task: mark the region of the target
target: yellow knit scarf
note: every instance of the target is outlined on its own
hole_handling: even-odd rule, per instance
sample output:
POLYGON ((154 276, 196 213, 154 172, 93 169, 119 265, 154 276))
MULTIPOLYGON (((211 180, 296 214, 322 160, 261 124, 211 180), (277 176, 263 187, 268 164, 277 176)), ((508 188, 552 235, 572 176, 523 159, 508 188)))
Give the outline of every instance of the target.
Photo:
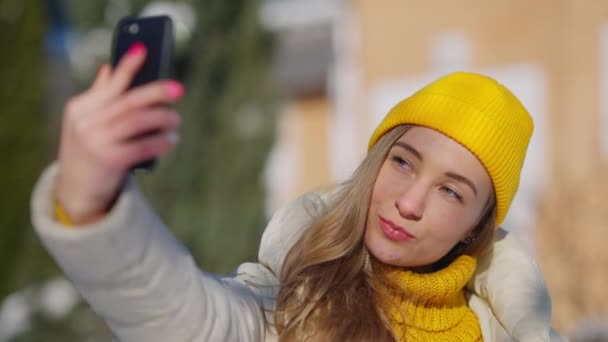
POLYGON ((397 284, 400 290, 394 294, 395 303, 399 303, 390 313, 390 317, 394 331, 400 341, 437 341, 460 341, 465 342, 482 341, 479 321, 473 311, 468 307, 463 290, 467 282, 471 279, 476 267, 476 258, 464 255, 459 257, 445 268, 435 272, 423 274, 396 268, 391 268, 387 271, 389 279, 397 284))

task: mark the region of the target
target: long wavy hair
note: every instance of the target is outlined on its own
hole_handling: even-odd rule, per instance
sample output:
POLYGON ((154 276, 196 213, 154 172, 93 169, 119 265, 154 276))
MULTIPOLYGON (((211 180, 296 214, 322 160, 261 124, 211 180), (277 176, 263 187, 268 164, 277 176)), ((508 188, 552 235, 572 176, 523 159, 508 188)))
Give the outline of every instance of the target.
MULTIPOLYGON (((368 266, 370 256, 364 244, 364 237, 368 210, 375 181, 391 147, 411 126, 401 125, 386 133, 373 147, 349 180, 338 186, 329 202, 316 216, 288 253, 284 261, 280 277, 281 286, 276 304, 274 322, 280 341, 393 341, 397 339, 392 330, 388 312, 396 303, 391 303, 391 297, 387 295, 393 288, 386 277, 368 266)), ((475 238, 468 244, 459 243, 432 268, 439 268, 463 253, 479 255, 488 250, 494 239, 495 207, 491 200, 473 232, 475 238)))

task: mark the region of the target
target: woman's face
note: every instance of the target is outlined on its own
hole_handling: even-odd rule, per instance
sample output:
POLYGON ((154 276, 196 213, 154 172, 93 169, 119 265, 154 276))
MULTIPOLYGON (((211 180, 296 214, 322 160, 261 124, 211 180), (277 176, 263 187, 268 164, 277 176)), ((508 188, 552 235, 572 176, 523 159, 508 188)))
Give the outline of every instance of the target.
POLYGON ((464 240, 471 231, 478 223, 493 191, 492 182, 481 162, 467 149, 447 136, 432 129, 415 126, 402 135, 391 148, 375 182, 366 224, 365 243, 369 251, 381 262, 392 265, 406 267, 417 267, 433 264, 445 255, 460 241, 464 240))

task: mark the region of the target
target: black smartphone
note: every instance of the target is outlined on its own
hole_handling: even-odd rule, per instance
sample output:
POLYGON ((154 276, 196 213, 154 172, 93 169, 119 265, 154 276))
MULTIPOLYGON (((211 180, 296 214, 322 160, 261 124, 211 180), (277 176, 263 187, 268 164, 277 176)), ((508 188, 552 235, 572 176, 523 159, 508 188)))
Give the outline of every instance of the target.
MULTIPOLYGON (((173 23, 169 16, 161 16, 139 17, 126 17, 121 19, 118 23, 115 28, 112 46, 111 61, 112 67, 116 66, 124 54, 126 54, 130 47, 137 42, 143 43, 147 51, 147 56, 143 65, 135 76, 130 86, 132 88, 155 80, 171 78, 172 74, 173 46, 173 23)), ((131 170, 140 169, 151 169, 155 166, 156 160, 151 159, 134 166, 131 170)), ((148 132, 144 135, 155 134, 158 132, 148 132)))

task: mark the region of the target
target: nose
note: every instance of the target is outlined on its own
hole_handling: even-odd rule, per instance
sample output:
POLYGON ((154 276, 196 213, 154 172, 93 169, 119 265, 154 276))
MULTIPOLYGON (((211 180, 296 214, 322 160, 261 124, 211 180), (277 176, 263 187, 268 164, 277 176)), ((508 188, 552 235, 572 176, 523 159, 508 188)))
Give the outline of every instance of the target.
POLYGON ((398 196, 395 200, 395 205, 400 215, 404 218, 409 220, 418 221, 422 219, 425 206, 426 198, 427 193, 423 186, 419 185, 413 185, 408 189, 398 196))

